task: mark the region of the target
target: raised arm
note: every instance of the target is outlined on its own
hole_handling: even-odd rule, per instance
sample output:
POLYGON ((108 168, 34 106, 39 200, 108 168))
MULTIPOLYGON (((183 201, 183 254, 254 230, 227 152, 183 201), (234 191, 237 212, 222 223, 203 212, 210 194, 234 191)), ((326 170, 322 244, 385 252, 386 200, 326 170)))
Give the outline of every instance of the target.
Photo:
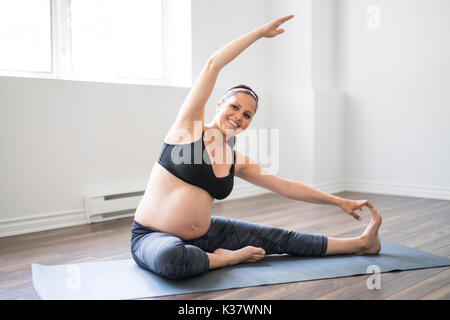
POLYGON ((234 59, 253 43, 261 37, 257 29, 229 43, 212 55, 202 70, 194 85, 182 105, 177 116, 177 122, 192 124, 195 120, 200 121, 204 121, 204 109, 214 87, 218 76, 221 69, 234 59))
POLYGON ((290 16, 283 17, 276 19, 257 28, 248 34, 241 37, 231 42, 224 47, 218 51, 213 55, 214 65, 216 69, 221 69, 235 58, 244 50, 257 40, 263 37, 272 38, 280 34, 284 33, 284 29, 278 29, 282 24, 294 17, 294 15, 288 15, 290 16))
POLYGON ((208 60, 196 81, 182 105, 177 116, 176 122, 180 124, 192 125, 193 121, 203 121, 205 105, 209 98, 215 85, 220 70, 233 60, 247 48, 257 40, 263 37, 271 38, 285 31, 282 29, 277 29, 280 25, 293 17, 293 15, 277 19, 257 28, 250 32, 230 42, 212 55, 208 60))

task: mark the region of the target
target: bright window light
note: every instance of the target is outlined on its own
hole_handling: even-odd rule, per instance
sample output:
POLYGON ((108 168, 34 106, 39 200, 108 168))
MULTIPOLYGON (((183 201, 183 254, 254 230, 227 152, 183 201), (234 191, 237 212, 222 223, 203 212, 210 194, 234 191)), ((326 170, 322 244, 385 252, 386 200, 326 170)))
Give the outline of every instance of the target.
POLYGON ((52 48, 51 25, 51 7, 50 0, 0 0, 0 70, 40 72, 52 72, 52 48))
POLYGON ((72 72, 73 76, 111 78, 161 79, 163 75, 162 60, 162 0, 71 0, 71 40, 72 72))

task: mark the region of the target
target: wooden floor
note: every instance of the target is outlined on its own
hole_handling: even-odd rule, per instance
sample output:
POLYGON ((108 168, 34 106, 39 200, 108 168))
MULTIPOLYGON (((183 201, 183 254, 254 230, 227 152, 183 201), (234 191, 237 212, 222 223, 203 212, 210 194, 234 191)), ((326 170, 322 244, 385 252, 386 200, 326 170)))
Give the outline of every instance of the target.
MULTIPOLYGON (((30 276, 30 263, 36 263, 49 265, 131 258, 129 246, 132 218, 9 237, 0 238, 0 299, 36 299, 30 276)), ((199 293, 163 297, 159 299, 357 299, 450 299, 450 267, 385 273, 381 274, 381 290, 368 290, 366 284, 369 275, 310 281, 199 293)), ((365 209, 362 222, 356 221, 338 207, 301 202, 287 199, 274 194, 265 195, 214 204, 213 215, 231 217, 257 223, 276 226, 300 232, 322 234, 335 237, 350 237, 360 235, 370 220, 369 210, 365 209)), ((446 257, 450 259, 450 201, 349 192, 344 192, 336 195, 351 199, 369 199, 384 218, 379 234, 384 239, 446 257)))

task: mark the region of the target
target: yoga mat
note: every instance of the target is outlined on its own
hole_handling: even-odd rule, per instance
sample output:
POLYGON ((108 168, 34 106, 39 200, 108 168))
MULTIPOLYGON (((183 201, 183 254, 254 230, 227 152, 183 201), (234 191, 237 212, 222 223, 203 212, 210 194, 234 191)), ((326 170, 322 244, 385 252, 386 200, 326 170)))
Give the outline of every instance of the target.
POLYGON ((32 279, 33 285, 38 298, 58 300, 67 299, 134 299, 236 288, 331 278, 368 274, 373 274, 375 270, 382 272, 449 266, 450 260, 436 255, 387 241, 381 239, 382 249, 379 255, 363 255, 357 254, 321 257, 297 257, 285 255, 271 255, 256 263, 248 263, 212 270, 204 274, 183 280, 170 280, 162 278, 141 268, 131 259, 48 266, 37 264, 31 264, 32 279))

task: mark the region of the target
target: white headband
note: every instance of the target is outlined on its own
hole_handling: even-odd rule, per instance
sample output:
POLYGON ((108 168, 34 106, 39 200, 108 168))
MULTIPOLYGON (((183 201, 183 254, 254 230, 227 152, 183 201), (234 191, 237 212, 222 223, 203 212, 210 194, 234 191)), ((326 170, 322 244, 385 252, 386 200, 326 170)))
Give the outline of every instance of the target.
POLYGON ((238 91, 245 91, 250 93, 254 98, 257 103, 258 101, 258 100, 255 94, 250 90, 243 88, 235 88, 237 89, 233 89, 229 91, 228 90, 227 96, 228 94, 228 93, 238 91))

